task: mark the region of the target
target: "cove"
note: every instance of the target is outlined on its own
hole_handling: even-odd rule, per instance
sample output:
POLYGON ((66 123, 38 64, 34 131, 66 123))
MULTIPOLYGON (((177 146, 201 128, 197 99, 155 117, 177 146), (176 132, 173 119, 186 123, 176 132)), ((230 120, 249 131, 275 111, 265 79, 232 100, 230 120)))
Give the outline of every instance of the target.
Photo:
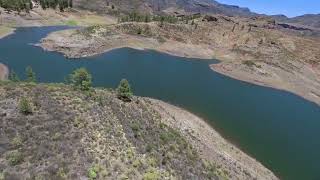
POLYGON ((94 78, 94 85, 100 87, 115 88, 122 78, 128 79, 132 86, 135 94, 141 96, 146 96, 162 100, 183 107, 206 120, 226 138, 266 166, 282 179, 320 179, 319 163, 320 159, 320 107, 297 96, 287 92, 254 85, 233 79, 214 72, 209 68, 209 64, 219 62, 214 60, 202 60, 177 57, 152 51, 140 51, 127 48, 119 49, 97 56, 72 60, 67 59, 61 54, 44 51, 40 48, 32 45, 51 32, 67 28, 67 27, 37 27, 32 28, 18 28, 15 34, 0 39, 0 62, 6 64, 18 74, 23 79, 26 66, 30 65, 36 73, 39 82, 63 82, 66 76, 76 68, 85 67, 91 72, 94 78))

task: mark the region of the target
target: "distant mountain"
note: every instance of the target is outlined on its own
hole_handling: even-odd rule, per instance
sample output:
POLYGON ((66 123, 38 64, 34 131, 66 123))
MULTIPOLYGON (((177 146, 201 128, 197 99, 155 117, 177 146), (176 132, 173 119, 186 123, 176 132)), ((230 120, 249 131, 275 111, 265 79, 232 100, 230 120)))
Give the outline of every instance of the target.
POLYGON ((206 13, 221 14, 231 16, 252 16, 258 14, 253 13, 247 8, 242 8, 238 6, 229 5, 221 4, 216 1, 212 0, 95 0, 91 1, 83 0, 74 0, 75 7, 80 7, 86 9, 105 11, 109 7, 113 5, 115 9, 118 9, 122 11, 132 11, 137 10, 141 12, 158 13, 165 12, 170 9, 170 12, 175 11, 191 13, 206 13))
POLYGON ((320 28, 320 14, 306 14, 304 15, 291 18, 289 18, 283 15, 279 15, 271 16, 275 19, 280 22, 289 23, 297 24, 301 25, 308 26, 316 28, 320 28))

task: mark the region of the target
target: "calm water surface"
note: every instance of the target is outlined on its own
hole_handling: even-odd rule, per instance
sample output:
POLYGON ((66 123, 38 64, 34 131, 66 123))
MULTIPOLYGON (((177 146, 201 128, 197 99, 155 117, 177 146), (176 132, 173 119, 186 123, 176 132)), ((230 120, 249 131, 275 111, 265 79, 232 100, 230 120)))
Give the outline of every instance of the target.
POLYGON ((62 27, 44 27, 40 28, 19 28, 15 34, 0 40, 0 61, 16 71, 23 78, 26 66, 31 65, 37 75, 39 82, 62 82, 71 71, 79 67, 85 67, 94 75, 94 86, 115 87, 122 78, 127 78, 132 85, 136 95, 154 97, 178 105, 200 116, 209 122, 224 136, 261 162, 280 177, 287 180, 300 179, 309 180, 320 179, 320 107, 292 94, 277 90, 258 86, 235 80, 219 74, 211 70, 208 65, 217 61, 198 60, 176 57, 151 51, 140 51, 126 48, 112 51, 95 57, 72 60, 65 59, 61 54, 44 51, 40 48, 32 46, 31 43, 37 43, 43 37, 50 32, 64 28, 62 27))

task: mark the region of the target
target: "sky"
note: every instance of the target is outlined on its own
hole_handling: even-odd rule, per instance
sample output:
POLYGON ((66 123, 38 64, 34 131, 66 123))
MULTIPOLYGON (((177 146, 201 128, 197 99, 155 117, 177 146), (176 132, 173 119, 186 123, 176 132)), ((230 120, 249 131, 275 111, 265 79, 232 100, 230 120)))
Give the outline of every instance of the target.
POLYGON ((267 14, 268 15, 283 14, 289 17, 300 16, 298 15, 309 14, 319 14, 320 12, 320 0, 215 0, 217 1, 224 4, 237 5, 241 7, 248 7, 251 11, 259 13, 267 14))

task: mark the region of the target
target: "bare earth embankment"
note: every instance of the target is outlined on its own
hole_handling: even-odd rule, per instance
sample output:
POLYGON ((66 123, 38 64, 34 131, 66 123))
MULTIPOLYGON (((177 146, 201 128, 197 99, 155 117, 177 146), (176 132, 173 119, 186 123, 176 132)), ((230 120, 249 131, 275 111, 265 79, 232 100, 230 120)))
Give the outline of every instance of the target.
POLYGON ((8 69, 4 64, 0 63, 0 80, 6 80, 8 76, 9 70, 8 69))
POLYGON ((239 179, 247 179, 249 174, 249 178, 264 179, 275 179, 275 178, 272 172, 268 170, 262 165, 254 159, 244 153, 236 147, 227 141, 209 125, 202 119, 194 115, 189 112, 182 109, 158 100, 152 99, 147 99, 148 102, 152 104, 152 107, 156 109, 160 114, 164 122, 174 129, 176 129, 187 138, 188 142, 190 142, 196 148, 202 158, 213 161, 220 167, 224 167, 221 169, 229 169, 229 174, 231 173, 233 177, 237 177, 239 179))
POLYGON ((70 58, 75 58, 96 55, 117 48, 128 47, 140 49, 151 49, 179 56, 209 59, 214 58, 221 60, 221 63, 210 66, 214 70, 234 78, 257 84, 276 88, 289 91, 316 103, 320 105, 320 39, 316 30, 294 29, 277 24, 272 19, 264 18, 250 18, 228 17, 216 15, 218 16, 206 16, 195 20, 195 23, 191 23, 187 24, 183 23, 173 24, 152 22, 150 23, 142 23, 132 22, 101 26, 94 26, 79 30, 70 30, 52 33, 41 42, 41 46, 45 49, 51 51, 58 51, 70 58))

